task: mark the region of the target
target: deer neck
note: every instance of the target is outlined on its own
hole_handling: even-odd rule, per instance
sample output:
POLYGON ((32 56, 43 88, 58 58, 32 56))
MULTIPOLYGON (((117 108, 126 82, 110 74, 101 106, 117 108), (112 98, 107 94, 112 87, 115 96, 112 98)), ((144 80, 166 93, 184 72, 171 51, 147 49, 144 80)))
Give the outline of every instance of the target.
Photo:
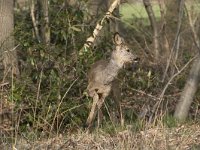
POLYGON ((104 79, 105 81, 104 82, 105 84, 109 84, 114 80, 117 75, 118 75, 119 71, 122 67, 117 64, 115 60, 111 59, 110 60, 106 68, 105 67, 106 72, 106 76, 108 76, 104 79))

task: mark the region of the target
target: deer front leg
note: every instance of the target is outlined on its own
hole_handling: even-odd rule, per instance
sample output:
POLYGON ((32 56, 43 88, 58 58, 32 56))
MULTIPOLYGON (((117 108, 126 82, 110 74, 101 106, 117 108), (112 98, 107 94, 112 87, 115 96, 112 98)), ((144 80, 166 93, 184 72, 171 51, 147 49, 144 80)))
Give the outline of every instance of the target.
POLYGON ((123 128, 124 125, 124 118, 122 109, 121 104, 121 99, 122 101, 121 95, 120 82, 116 80, 112 83, 112 92, 114 100, 116 105, 120 120, 120 123, 123 128))
POLYGON ((103 104, 105 100, 105 96, 102 96, 102 94, 99 94, 99 98, 100 98, 98 102, 97 101, 98 115, 98 123, 97 121, 98 125, 97 124, 98 127, 99 129, 99 126, 102 122, 103 118, 103 114, 101 109, 103 104))

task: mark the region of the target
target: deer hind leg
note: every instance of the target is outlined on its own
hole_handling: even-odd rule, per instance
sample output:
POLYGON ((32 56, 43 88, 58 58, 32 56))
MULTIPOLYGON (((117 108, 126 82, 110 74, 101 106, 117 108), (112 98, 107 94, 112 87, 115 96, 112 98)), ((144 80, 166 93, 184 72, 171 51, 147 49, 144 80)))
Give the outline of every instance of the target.
POLYGON ((93 102, 91 110, 87 119, 86 123, 88 127, 89 128, 90 128, 96 116, 97 112, 97 104, 99 100, 99 95, 95 92, 93 96, 93 102))
POLYGON ((94 121, 97 114, 98 112, 98 121, 97 119, 98 123, 98 128, 99 126, 99 124, 102 122, 103 114, 101 110, 101 108, 105 98, 102 97, 102 94, 98 93, 95 93, 93 97, 93 102, 91 110, 86 123, 89 129, 90 127, 91 129, 92 124, 94 121))
POLYGON ((102 122, 103 118, 103 113, 101 109, 105 100, 106 96, 107 95, 101 94, 99 94, 99 98, 100 98, 98 102, 97 101, 98 115, 98 128, 99 126, 102 122))
POLYGON ((105 99, 108 95, 110 91, 111 86, 110 88, 110 86, 106 87, 103 87, 97 90, 94 90, 96 91, 92 94, 93 96, 93 102, 91 110, 86 123, 89 129, 91 127, 92 123, 94 120, 97 114, 98 111, 98 124, 98 127, 100 122, 101 122, 99 119, 100 119, 100 115, 102 116, 101 108, 103 104, 105 99))
POLYGON ((124 125, 124 118, 122 109, 121 104, 121 92, 120 85, 119 81, 114 81, 112 85, 112 92, 114 101, 116 105, 117 111, 120 119, 120 123, 123 128, 124 125))

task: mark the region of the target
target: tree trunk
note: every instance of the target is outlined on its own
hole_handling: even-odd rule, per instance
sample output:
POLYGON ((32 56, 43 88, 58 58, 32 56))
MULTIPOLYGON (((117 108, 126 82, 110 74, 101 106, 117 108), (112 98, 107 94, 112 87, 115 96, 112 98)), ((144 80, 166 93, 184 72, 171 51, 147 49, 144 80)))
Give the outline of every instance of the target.
POLYGON ((144 5, 149 18, 149 20, 151 24, 151 26, 153 30, 153 36, 154 52, 154 56, 156 61, 158 61, 158 59, 160 55, 159 52, 160 54, 159 49, 159 42, 160 44, 159 40, 158 29, 156 19, 151 5, 150 0, 143 0, 143 3, 144 5))
POLYGON ((93 25, 96 25, 96 21, 99 19, 100 19, 101 14, 103 17, 104 12, 108 11, 107 10, 107 0, 88 0, 87 4, 88 14, 86 14, 85 22, 89 23, 93 23, 93 25))
POLYGON ((17 56, 16 49, 14 46, 14 38, 13 34, 14 28, 14 16, 13 12, 14 8, 14 1, 12 0, 0 0, 0 62, 4 63, 3 64, 4 76, 5 78, 11 71, 14 75, 18 75, 19 74, 17 56))
POLYGON ((174 117, 178 119, 179 120, 183 121, 187 118, 189 110, 190 107, 193 100, 195 94, 197 90, 199 81, 200 73, 200 54, 198 57, 193 64, 193 65, 190 72, 189 76, 186 83, 182 94, 180 100, 177 105, 174 115, 174 117))
POLYGON ((191 32, 193 36, 194 42, 197 48, 199 53, 196 61, 194 62, 190 72, 190 74, 185 86, 184 90, 182 94, 179 102, 177 105, 174 116, 179 120, 180 120, 184 121, 188 115, 189 109, 193 100, 194 97, 197 90, 200 79, 199 80, 200 74, 200 42, 199 38, 198 33, 199 20, 196 20, 196 24, 192 18, 191 12, 188 11, 188 15, 189 23, 191 28, 191 32), (197 28, 195 27, 196 25, 197 27, 197 28))
MULTIPOLYGON (((100 18, 106 13, 111 5, 114 1, 115 0, 90 0, 87 2, 88 14, 86 19, 85 17, 85 22, 90 24, 91 26, 91 24, 95 26, 100 18)), ((109 27, 108 27, 110 32, 114 33, 116 32, 120 32, 119 22, 118 20, 114 18, 110 18, 109 21, 109 27)), ((120 16, 119 13, 119 7, 117 7, 112 14, 116 17, 118 18, 120 16)), ((107 31, 104 32, 107 33, 107 31)))
POLYGON ((41 13, 40 11, 41 17, 41 22, 42 20, 41 25, 41 32, 43 44, 44 42, 45 44, 48 45, 50 44, 50 33, 49 18, 49 9, 48 0, 41 0, 37 1, 39 2, 41 9, 41 13))

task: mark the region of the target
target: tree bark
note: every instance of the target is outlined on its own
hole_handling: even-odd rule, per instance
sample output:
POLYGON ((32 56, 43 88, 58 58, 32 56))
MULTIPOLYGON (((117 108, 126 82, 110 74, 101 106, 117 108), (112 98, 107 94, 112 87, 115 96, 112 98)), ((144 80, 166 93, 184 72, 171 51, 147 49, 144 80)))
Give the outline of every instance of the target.
POLYGON ((101 17, 100 16, 104 14, 105 11, 106 13, 107 9, 107 5, 108 1, 107 3, 108 0, 88 0, 87 4, 85 5, 87 5, 88 13, 86 16, 88 18, 85 18, 85 22, 92 23, 95 25, 97 20, 101 17))
POLYGON ((14 1, 12 0, 0 0, 0 60, 2 63, 3 64, 4 76, 5 77, 11 72, 15 75, 19 75, 18 63, 17 58, 16 48, 14 46, 14 38, 13 34, 14 28, 14 1))
POLYGON ((195 94, 197 90, 199 81, 200 73, 200 54, 193 64, 188 78, 183 91, 181 96, 180 100, 177 105, 176 108, 174 115, 175 118, 181 121, 183 121, 187 118, 189 110, 190 107, 193 100, 195 94))
POLYGON ((48 0, 40 0, 37 2, 39 2, 41 9, 41 13, 40 11, 41 17, 41 22, 42 20, 41 27, 41 34, 43 43, 46 43, 44 44, 49 45, 50 43, 50 33, 49 18, 49 9, 48 0))
MULTIPOLYGON (((90 0, 87 2, 88 14, 86 19, 85 17, 85 22, 93 25, 96 25, 97 21, 105 14, 115 0, 90 0)), ((115 18, 111 18, 113 17, 109 18, 109 31, 113 33, 118 32, 120 32, 120 30, 119 21, 115 18)), ((112 13, 115 17, 119 18, 120 14, 119 16, 119 7, 117 7, 112 13)), ((119 33, 121 34, 123 33, 119 33)), ((106 32, 107 34, 107 31, 106 32)))
POLYGON ((151 24, 151 26, 153 30, 153 36, 154 52, 155 60, 157 61, 160 55, 159 52, 160 54, 159 49, 159 37, 157 24, 155 16, 151 5, 150 0, 143 0, 143 3, 145 7, 147 13, 151 24))
POLYGON ((34 35, 37 39, 39 43, 41 42, 41 38, 39 33, 38 24, 38 20, 35 15, 35 0, 31 0, 30 3, 30 14, 32 21, 34 30, 34 34, 36 35, 34 35))

